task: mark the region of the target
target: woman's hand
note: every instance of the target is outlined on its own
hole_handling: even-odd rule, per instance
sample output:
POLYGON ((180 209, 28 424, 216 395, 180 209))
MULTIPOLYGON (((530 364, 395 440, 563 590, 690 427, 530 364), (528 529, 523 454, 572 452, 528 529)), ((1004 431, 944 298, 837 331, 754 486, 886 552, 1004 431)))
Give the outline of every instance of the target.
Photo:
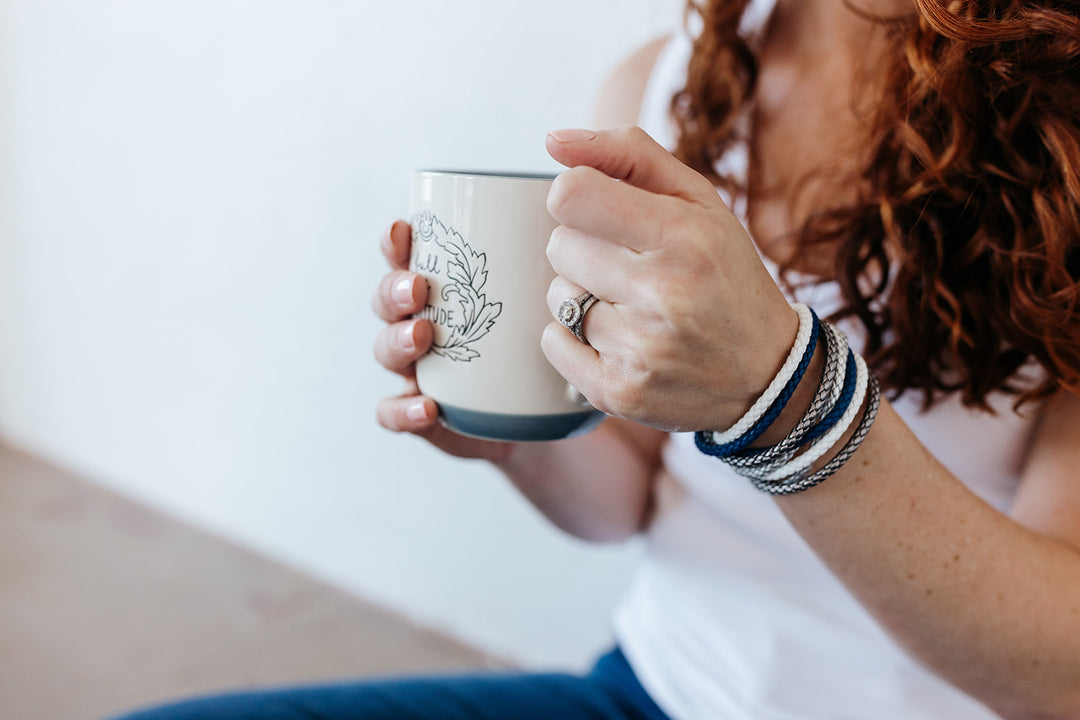
POLYGON ((685 166, 636 127, 598 132, 578 130, 558 131, 547 136, 547 149, 553 158, 571 168, 558 176, 548 198, 548 209, 559 223, 548 245, 548 256, 558 275, 547 297, 554 314, 562 300, 587 289, 600 299, 587 314, 583 329, 591 348, 555 322, 547 327, 541 344, 550 362, 600 411, 666 430, 723 430, 735 423, 766 388, 791 348, 798 329, 798 317, 765 269, 747 233, 707 179, 685 166))
POLYGON ((412 239, 410 225, 398 219, 382 235, 381 248, 392 269, 382 279, 373 298, 373 310, 387 324, 377 336, 374 348, 375 357, 382 366, 406 379, 403 395, 380 400, 376 412, 377 420, 383 427, 396 432, 407 432, 420 436, 447 453, 460 457, 486 459, 497 463, 505 460, 513 450, 514 444, 480 440, 459 435, 450 431, 439 423, 436 402, 420 394, 415 377, 415 362, 428 351, 433 340, 433 330, 430 321, 410 318, 425 304, 428 290, 426 281, 415 273, 408 270, 412 239))

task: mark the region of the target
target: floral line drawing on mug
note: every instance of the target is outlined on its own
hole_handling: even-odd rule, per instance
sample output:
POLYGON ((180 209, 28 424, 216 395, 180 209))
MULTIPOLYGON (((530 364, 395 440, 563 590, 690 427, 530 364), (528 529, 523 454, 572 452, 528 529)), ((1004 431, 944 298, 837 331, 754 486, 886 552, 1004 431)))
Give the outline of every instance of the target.
POLYGON ((444 224, 431 212, 421 212, 413 220, 414 238, 413 269, 419 272, 445 277, 448 281, 443 285, 440 296, 443 303, 453 303, 452 298, 457 296, 456 308, 436 307, 429 304, 417 316, 427 319, 449 331, 449 335, 440 342, 436 339, 430 352, 454 361, 467 362, 480 357, 480 353, 472 346, 491 330, 502 311, 502 302, 489 303, 482 291, 487 281, 487 254, 475 252, 460 233, 444 224), (432 243, 443 252, 433 251, 432 243))

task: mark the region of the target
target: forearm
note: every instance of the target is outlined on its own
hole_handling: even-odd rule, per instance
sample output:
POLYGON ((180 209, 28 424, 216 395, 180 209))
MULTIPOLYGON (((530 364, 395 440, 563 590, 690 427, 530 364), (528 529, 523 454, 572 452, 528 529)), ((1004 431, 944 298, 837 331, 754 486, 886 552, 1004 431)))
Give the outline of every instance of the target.
POLYGON ((608 419, 592 432, 582 437, 548 443, 520 443, 507 458, 495 464, 521 492, 532 503, 557 527, 577 537, 592 541, 613 541, 625 539, 639 531, 649 515, 652 479, 659 461, 659 453, 665 434, 642 427, 632 428, 624 421, 608 419))
POLYGON ((876 424, 861 448, 838 473, 817 488, 776 501, 793 525, 875 618, 917 659, 946 679, 1007 717, 1080 717, 1080 552, 1072 545, 1029 530, 984 503, 954 478, 927 452, 887 403, 883 403, 876 424))

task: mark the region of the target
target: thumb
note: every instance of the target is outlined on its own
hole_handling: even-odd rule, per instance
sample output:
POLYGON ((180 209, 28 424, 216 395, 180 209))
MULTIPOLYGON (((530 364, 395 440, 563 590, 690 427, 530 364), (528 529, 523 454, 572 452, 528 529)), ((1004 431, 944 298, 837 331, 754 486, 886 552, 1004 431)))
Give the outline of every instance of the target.
POLYGON ((710 205, 720 203, 715 187, 707 179, 681 162, 639 127, 628 126, 607 130, 596 131, 577 129, 556 130, 546 136, 546 149, 554 160, 568 167, 590 166, 613 178, 650 192, 679 197, 692 202, 710 205))

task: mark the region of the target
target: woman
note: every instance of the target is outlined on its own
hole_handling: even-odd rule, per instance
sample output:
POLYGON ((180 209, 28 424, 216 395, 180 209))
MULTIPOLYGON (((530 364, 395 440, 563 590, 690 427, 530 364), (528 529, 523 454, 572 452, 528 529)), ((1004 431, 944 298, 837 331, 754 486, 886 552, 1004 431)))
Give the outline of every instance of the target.
POLYGON ((644 532, 646 557, 614 619, 618 646, 586 679, 552 675, 411 680, 202 701, 154 717, 258 717, 258 702, 336 717, 937 718, 1079 718, 1080 708, 1080 316, 1073 309, 1080 293, 1080 7, 1076 0, 717 0, 698 9, 701 28, 685 60, 679 40, 646 48, 619 70, 605 97, 601 126, 636 120, 624 114, 644 94, 643 118, 656 117, 687 67, 684 86, 670 105, 678 128, 673 144, 686 167, 639 129, 556 131, 546 139, 550 155, 569 168, 552 189, 548 207, 560 224, 548 248, 557 277, 547 298, 552 309, 586 289, 600 298, 584 318, 584 343, 554 322, 543 335, 544 352, 562 374, 610 417, 589 436, 548 444, 498 444, 455 436, 437 424, 437 407, 415 389, 412 366, 432 341, 428 323, 411 319, 427 289, 406 267, 411 238, 407 223, 393 223, 381 242, 392 267, 376 294, 375 309, 388 325, 375 343, 378 360, 407 379, 405 394, 379 403, 378 418, 387 429, 416 434, 451 454, 491 461, 557 526, 579 537, 610 542, 644 532), (800 467, 787 438, 817 457, 800 467), (825 324, 791 301, 812 307, 825 324))

